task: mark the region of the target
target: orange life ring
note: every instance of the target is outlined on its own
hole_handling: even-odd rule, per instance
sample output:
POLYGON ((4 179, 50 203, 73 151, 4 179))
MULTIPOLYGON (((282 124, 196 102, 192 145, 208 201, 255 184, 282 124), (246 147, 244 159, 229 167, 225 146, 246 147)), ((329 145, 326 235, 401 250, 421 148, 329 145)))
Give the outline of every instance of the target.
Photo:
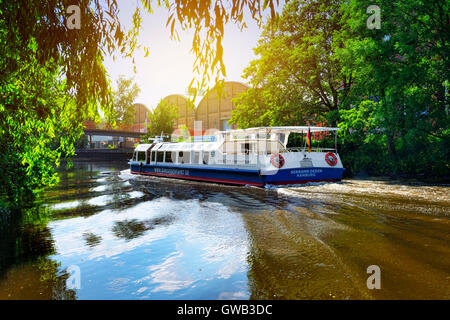
POLYGON ((285 163, 285 161, 282 155, 278 154, 272 154, 272 155, 270 159, 271 162, 274 167, 279 168, 283 167, 285 163))
POLYGON ((329 152, 325 155, 325 159, 328 164, 328 165, 333 166, 335 166, 336 165, 338 160, 337 159, 337 158, 335 154, 331 152, 329 152))

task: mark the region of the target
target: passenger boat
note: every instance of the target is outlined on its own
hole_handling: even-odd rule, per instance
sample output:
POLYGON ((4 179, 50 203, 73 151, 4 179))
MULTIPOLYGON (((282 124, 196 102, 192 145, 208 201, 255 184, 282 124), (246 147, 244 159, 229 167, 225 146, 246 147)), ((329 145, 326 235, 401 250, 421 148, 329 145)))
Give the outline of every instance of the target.
POLYGON ((336 135, 339 128, 295 126, 292 127, 261 127, 217 132, 212 142, 163 142, 157 139, 153 143, 141 144, 137 146, 129 163, 131 173, 136 174, 238 185, 246 185, 263 187, 267 185, 281 185, 296 184, 314 181, 339 181, 342 177, 344 169, 336 148, 311 148, 310 143, 311 132, 332 132, 336 135), (286 147, 290 133, 303 133, 309 142, 309 146, 290 148, 286 147))

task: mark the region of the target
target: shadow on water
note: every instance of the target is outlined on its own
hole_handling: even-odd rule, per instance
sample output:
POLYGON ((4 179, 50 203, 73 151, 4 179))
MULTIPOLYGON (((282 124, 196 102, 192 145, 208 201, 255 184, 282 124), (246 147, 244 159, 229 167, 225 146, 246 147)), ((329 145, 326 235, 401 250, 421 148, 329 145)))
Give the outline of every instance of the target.
POLYGON ((43 208, 38 206, 19 212, 11 212, 7 215, 5 214, 0 224, 0 300, 9 299, 58 299, 71 300, 76 299, 75 291, 67 289, 66 282, 68 275, 66 271, 60 268, 60 264, 47 257, 55 252, 54 245, 50 230, 46 225, 48 218, 48 212, 43 208))

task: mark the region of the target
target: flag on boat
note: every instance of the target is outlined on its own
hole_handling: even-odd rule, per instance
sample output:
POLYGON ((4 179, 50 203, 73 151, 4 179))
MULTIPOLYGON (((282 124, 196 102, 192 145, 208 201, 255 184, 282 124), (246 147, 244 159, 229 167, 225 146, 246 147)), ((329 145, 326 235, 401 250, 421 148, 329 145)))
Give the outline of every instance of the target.
POLYGON ((311 134, 309 125, 308 124, 308 129, 307 138, 306 142, 308 146, 308 152, 311 152, 311 134))

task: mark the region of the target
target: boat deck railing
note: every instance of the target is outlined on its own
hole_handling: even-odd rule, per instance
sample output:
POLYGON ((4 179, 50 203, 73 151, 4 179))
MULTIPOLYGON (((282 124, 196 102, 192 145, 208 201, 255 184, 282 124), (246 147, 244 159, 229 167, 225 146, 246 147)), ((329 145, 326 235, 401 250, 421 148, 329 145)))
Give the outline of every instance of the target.
MULTIPOLYGON (((334 152, 337 150, 334 148, 328 148, 316 147, 312 147, 311 150, 313 152, 328 152, 332 151, 334 152)), ((285 149, 286 151, 284 152, 307 152, 307 148, 303 147, 290 147, 285 149)))

